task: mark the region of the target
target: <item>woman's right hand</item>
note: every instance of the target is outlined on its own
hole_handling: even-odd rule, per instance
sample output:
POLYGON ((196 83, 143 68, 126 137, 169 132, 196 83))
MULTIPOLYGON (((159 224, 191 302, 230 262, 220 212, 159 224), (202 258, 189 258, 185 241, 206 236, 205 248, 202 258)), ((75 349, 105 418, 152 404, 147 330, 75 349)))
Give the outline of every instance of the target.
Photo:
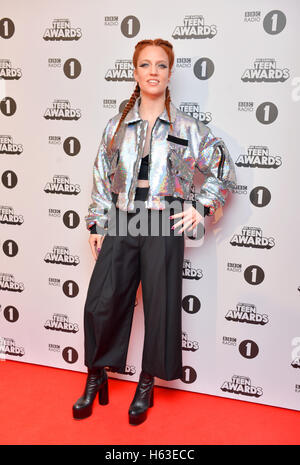
POLYGON ((100 252, 105 235, 95 234, 90 234, 89 240, 89 244, 90 244, 93 256, 95 259, 96 261, 98 257, 98 253, 100 252))

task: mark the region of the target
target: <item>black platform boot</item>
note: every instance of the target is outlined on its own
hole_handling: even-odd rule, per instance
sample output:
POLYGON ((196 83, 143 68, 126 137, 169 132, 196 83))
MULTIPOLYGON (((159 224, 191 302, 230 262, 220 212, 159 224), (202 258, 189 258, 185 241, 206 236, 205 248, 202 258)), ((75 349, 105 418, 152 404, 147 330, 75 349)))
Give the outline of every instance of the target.
POLYGON ((153 406, 154 380, 154 376, 142 370, 133 400, 129 408, 129 423, 133 425, 137 425, 141 423, 146 420, 148 408, 153 406))
POLYGON ((107 374, 104 368, 88 369, 88 374, 84 393, 76 402, 73 406, 73 417, 76 419, 82 419, 86 418, 92 414, 92 409, 94 400, 98 392, 99 394, 99 402, 101 405, 105 405, 109 403, 108 396, 108 381, 107 374))

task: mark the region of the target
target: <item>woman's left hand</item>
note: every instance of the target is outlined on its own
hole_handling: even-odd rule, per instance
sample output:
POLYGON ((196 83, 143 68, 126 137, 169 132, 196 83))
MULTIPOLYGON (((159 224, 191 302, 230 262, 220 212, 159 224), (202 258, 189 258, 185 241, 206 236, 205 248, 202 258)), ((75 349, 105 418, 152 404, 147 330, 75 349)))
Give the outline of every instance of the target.
POLYGON ((189 231, 196 229, 197 225, 201 222, 203 218, 201 214, 192 206, 190 208, 186 210, 173 215, 168 218, 177 218, 182 217, 182 219, 173 225, 172 228, 173 229, 183 224, 183 227, 179 230, 178 231, 179 234, 188 228, 188 232, 189 231))

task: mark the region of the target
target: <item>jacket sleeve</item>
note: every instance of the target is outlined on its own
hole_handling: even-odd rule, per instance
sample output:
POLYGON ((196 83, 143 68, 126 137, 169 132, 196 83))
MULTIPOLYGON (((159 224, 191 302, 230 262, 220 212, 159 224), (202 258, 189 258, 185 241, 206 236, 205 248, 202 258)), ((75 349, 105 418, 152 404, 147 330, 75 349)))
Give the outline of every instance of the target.
POLYGON ((199 148, 196 161, 196 166, 202 174, 206 177, 199 193, 195 193, 195 199, 205 206, 209 216, 213 215, 220 206, 224 206, 228 191, 232 191, 236 185, 236 178, 235 167, 224 141, 220 138, 214 136, 209 128, 200 122, 200 133, 202 133, 202 137, 199 148))
POLYGON ((88 208, 88 213, 84 218, 86 222, 87 229, 91 231, 91 229, 97 233, 103 235, 107 234, 108 218, 108 212, 112 204, 111 187, 110 180, 108 176, 110 165, 107 153, 109 130, 111 119, 107 124, 103 132, 102 137, 93 166, 93 185, 91 194, 92 202, 88 208))

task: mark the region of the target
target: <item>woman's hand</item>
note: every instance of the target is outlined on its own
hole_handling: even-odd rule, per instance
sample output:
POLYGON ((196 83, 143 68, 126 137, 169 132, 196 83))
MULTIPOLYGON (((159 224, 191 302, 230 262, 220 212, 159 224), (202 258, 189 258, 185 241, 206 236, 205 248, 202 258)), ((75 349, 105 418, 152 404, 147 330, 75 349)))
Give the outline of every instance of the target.
POLYGON ((203 218, 201 214, 192 206, 190 208, 186 210, 173 215, 168 218, 176 218, 183 217, 183 218, 172 226, 172 229, 174 229, 182 224, 185 225, 177 232, 180 233, 185 230, 189 227, 188 231, 192 231, 191 230, 196 228, 198 224, 202 221, 203 218))
POLYGON ((95 234, 90 234, 89 240, 89 244, 90 244, 93 256, 95 259, 96 260, 97 260, 99 251, 100 251, 105 235, 95 234), (97 248, 97 252, 96 250, 97 248))

